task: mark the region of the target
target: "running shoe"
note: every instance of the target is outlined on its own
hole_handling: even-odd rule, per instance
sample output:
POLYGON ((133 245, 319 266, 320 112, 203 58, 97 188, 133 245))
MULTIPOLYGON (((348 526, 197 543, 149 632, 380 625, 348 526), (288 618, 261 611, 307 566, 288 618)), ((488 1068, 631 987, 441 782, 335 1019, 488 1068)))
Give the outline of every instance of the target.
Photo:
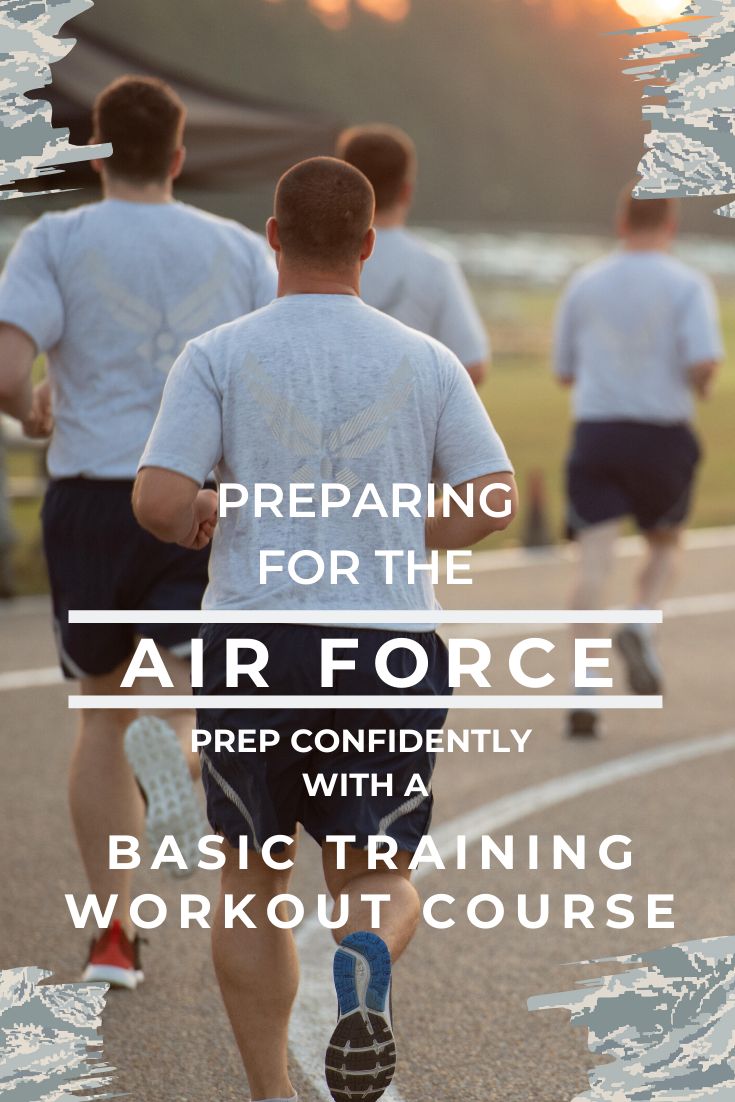
POLYGON ((187 765, 184 755, 174 730, 162 720, 153 716, 145 716, 132 723, 125 734, 125 747, 126 755, 143 793, 146 804, 146 823, 148 842, 154 853, 159 849, 166 836, 174 836, 187 866, 185 870, 171 864, 164 865, 174 878, 184 878, 195 871, 199 856, 198 843, 208 830, 187 765))
POLYGON ((92 939, 88 960, 81 980, 88 982, 106 983, 115 988, 134 990, 144 978, 140 960, 140 938, 130 939, 125 932, 119 920, 114 920, 111 925, 96 938, 92 939))
POLYGON ((381 938, 370 932, 358 932, 347 936, 336 951, 333 972, 338 1002, 338 1022, 327 1049, 325 1061, 326 1079, 334 1102, 377 1102, 391 1083, 395 1072, 396 1051, 392 1028, 390 999, 391 989, 391 960, 387 946, 381 938))
POLYGON ((650 631, 636 625, 628 625, 620 630, 616 636, 615 643, 625 662, 630 689, 635 695, 658 695, 662 692, 663 678, 662 669, 654 649, 650 631))
POLYGON ((599 733, 599 712, 580 708, 569 713, 567 719, 567 735, 571 738, 595 738, 599 733))
MULTIPOLYGON (((581 703, 567 715, 566 733, 569 738, 594 738, 599 734, 600 726, 600 716, 599 711, 591 705, 586 707, 581 703)), ((594 698, 597 694, 595 689, 575 689, 574 693, 578 696, 594 698)))

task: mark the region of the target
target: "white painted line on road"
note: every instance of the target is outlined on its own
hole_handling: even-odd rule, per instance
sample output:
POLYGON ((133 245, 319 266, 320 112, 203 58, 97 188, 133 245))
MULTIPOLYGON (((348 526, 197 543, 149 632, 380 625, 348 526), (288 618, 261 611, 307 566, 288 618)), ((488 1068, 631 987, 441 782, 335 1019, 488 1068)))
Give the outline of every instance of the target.
POLYGON ((735 593, 730 593, 708 594, 673 598, 664 604, 664 618, 681 618, 704 614, 730 612, 735 610, 735 593))
MULTIPOLYGON (((622 781, 636 779, 662 769, 735 749, 735 730, 718 735, 681 742, 617 759, 523 789, 477 808, 430 832, 443 859, 451 859, 458 835, 465 835, 469 843, 476 842, 484 834, 504 828, 529 816, 622 781)), ((334 994, 329 981, 335 943, 313 913, 301 927, 297 938, 301 962, 301 981, 291 1025, 291 1052, 318 1097, 326 1102, 332 1099, 324 1082, 323 1062, 325 1045, 335 1025, 334 994)), ((404 1102, 398 1090, 394 1087, 384 1096, 390 1102, 404 1102)), ((421 865, 413 875, 418 880, 436 870, 421 865)))
MULTIPOLYGON (((572 542, 539 549, 511 548, 474 552, 471 560, 473 574, 497 570, 520 569, 542 565, 562 565, 575 561, 576 549, 572 542)), ((684 551, 717 550, 735 546, 735 527, 689 530, 684 538, 684 551)), ((639 556, 645 549, 645 542, 642 536, 634 535, 620 538, 616 546, 616 558, 629 558, 639 556)))
POLYGON ((0 674, 0 691, 12 691, 61 684, 65 681, 59 667, 50 667, 6 672, 0 674))
MULTIPOLYGON (((363 711, 372 710, 408 709, 413 711, 426 709, 477 710, 496 709, 559 710, 568 711, 580 706, 589 708, 590 695, 497 695, 489 693, 477 695, 437 696, 431 695, 258 695, 252 696, 224 695, 219 696, 173 695, 72 695, 67 699, 70 710, 124 710, 135 709, 142 710, 237 709, 251 711, 265 711, 288 709, 303 711, 334 709, 363 711)), ((619 695, 601 695, 595 697, 595 710, 659 710, 663 708, 663 696, 619 695)))
MULTIPOLYGON (((726 593, 706 594, 675 598, 663 603, 663 621, 665 625, 670 620, 735 611, 735 591, 726 593)), ((493 624, 477 625, 473 632, 473 636, 482 639, 499 639, 517 636, 517 631, 507 625, 493 624)), ((545 625, 528 623, 527 627, 532 630, 536 627, 546 635, 564 630, 562 625, 556 624, 545 625)), ((441 632, 445 635, 455 637, 467 637, 467 632, 441 632)))

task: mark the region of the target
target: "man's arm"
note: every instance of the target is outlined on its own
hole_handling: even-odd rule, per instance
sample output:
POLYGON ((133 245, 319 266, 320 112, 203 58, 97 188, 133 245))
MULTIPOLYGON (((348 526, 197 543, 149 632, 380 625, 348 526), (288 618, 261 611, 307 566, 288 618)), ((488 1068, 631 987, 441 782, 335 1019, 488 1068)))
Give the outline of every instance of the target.
POLYGON ((201 490, 195 481, 177 472, 155 467, 147 467, 140 471, 136 480, 133 493, 133 510, 139 524, 162 542, 178 544, 189 549, 202 549, 210 543, 217 523, 218 513, 218 494, 213 490, 201 490))
POLYGON ((34 361, 36 357, 36 347, 34 341, 23 331, 15 326, 5 323, 0 323, 0 410, 22 422, 26 420, 31 410, 33 394, 31 376, 34 361))
POLYGON ((721 360, 708 360, 693 365, 689 370, 690 385, 699 398, 705 400, 711 397, 715 380, 721 366, 721 360))
POLYGON ((440 271, 440 304, 434 327, 429 331, 459 358, 476 387, 486 379, 490 358, 490 344, 487 331, 461 267, 454 259, 443 262, 440 271))
POLYGON ((472 516, 467 516, 453 500, 450 505, 449 514, 428 518, 426 524, 426 545, 429 550, 452 550, 470 547, 493 533, 505 530, 512 522, 517 513, 518 497, 515 478, 510 472, 503 472, 481 476, 454 489, 466 501, 469 488, 473 487, 475 507, 472 516), (487 512, 479 509, 478 502, 483 490, 490 486, 494 487, 487 496, 486 505, 487 512), (487 511, 497 515, 488 516, 487 511))
POLYGON ((176 543, 191 549, 202 549, 211 541, 217 521, 218 501, 215 491, 199 489, 221 457, 221 400, 207 356, 191 342, 185 348, 168 375, 156 421, 142 457, 133 492, 133 510, 139 524, 163 542, 176 543))
POLYGON ((474 385, 478 387, 484 382, 487 377, 488 371, 488 364, 485 360, 465 365, 466 369, 474 385))
POLYGON ((576 339, 576 316, 575 303, 577 282, 574 278, 564 292, 558 306, 554 323, 553 344, 553 372, 559 384, 567 389, 575 385, 577 372, 576 339))
POLYGON ((54 424, 51 387, 48 378, 44 380, 33 388, 31 407, 23 422, 24 435, 32 439, 47 439, 53 434, 54 424))
POLYGON ((458 489, 460 500, 467 500, 465 491, 473 490, 473 516, 467 516, 453 501, 450 505, 449 515, 427 518, 425 536, 428 549, 459 549, 473 545, 492 533, 507 529, 517 512, 517 491, 511 463, 501 439, 462 364, 445 349, 441 354, 439 365, 446 388, 437 426, 434 451, 432 476, 435 482, 458 489), (485 509, 479 509, 479 499, 484 494, 485 509))
POLYGON ((24 229, 6 261, 0 280, 0 394, 0 410, 23 422, 27 432, 33 404, 31 374, 34 361, 38 354, 54 347, 64 332, 64 306, 49 248, 47 219, 43 217, 24 229))
POLYGON ((687 382, 698 397, 705 399, 710 397, 718 370, 724 358, 724 346, 719 315, 719 306, 714 288, 710 281, 703 277, 698 277, 692 291, 676 315, 682 362, 685 366, 687 382))

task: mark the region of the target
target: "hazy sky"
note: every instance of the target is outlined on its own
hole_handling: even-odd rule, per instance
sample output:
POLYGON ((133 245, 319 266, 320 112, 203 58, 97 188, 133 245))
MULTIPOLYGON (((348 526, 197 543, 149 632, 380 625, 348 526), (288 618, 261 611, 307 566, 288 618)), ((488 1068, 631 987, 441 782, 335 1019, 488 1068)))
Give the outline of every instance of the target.
MULTIPOLYGON (((601 9, 610 8, 612 16, 616 6, 644 23, 654 23, 680 15, 688 0, 524 0, 530 4, 543 4, 552 7, 560 19, 569 19, 593 6, 601 9)), ((348 22, 352 5, 392 21, 399 21, 406 17, 412 2, 420 4, 421 0, 308 0, 311 6, 328 24, 338 28, 348 22)), ((497 3, 503 0, 488 0, 488 3, 497 3)), ((278 4, 284 0, 270 0, 278 4)))

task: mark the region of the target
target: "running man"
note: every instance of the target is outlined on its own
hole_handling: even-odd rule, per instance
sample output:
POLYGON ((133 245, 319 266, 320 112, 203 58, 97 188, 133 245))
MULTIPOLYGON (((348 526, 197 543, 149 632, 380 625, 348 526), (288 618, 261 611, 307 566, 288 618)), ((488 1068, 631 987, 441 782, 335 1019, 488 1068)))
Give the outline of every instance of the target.
MULTIPOLYGON (((464 547, 511 522, 516 495, 509 460, 465 370, 449 349, 364 304, 359 297, 361 268, 373 249, 374 192, 363 174, 338 159, 316 158, 292 168, 280 181, 267 235, 279 265, 279 298, 268 308, 191 342, 171 373, 137 481, 133 506, 142 525, 162 540, 187 545, 208 540, 217 522, 217 496, 200 487, 214 466, 224 482, 277 484, 288 500, 292 484, 349 486, 357 496, 370 484, 388 501, 396 482, 426 487, 434 472, 437 482, 487 488, 499 518, 453 514, 426 523, 421 512, 376 520, 375 514, 281 515, 229 511, 215 531, 206 609, 262 610, 263 624, 204 628, 204 694, 227 694, 224 663, 229 641, 244 636, 267 645, 267 691, 299 697, 321 692, 321 649, 348 635, 357 649, 337 650, 340 660, 354 660, 355 670, 341 666, 332 693, 365 697, 392 692, 376 674, 376 653, 383 644, 408 635, 428 655, 424 681, 411 691, 433 695, 447 694, 446 650, 434 632, 410 620, 415 611, 436 608, 426 572, 411 586, 404 567, 389 586, 377 550, 414 550, 423 562, 428 548, 464 547), (327 559, 339 548, 359 554, 358 585, 345 576, 301 587, 282 572, 261 585, 259 551, 274 547, 290 555, 311 548, 327 559), (324 611, 406 610, 406 629, 324 627, 324 611), (309 626, 269 624, 268 610, 308 610, 309 626)), ((289 1020, 298 982, 298 964, 292 932, 268 923, 267 902, 288 889, 290 870, 272 868, 259 853, 267 839, 289 839, 282 862, 292 856, 299 822, 321 847, 326 884, 335 901, 346 895, 350 917, 339 931, 334 971, 341 1016, 326 1056, 327 1077, 334 1099, 376 1102, 392 1078, 395 1060, 390 1015, 390 967, 410 942, 419 918, 419 898, 410 881, 409 860, 429 826, 432 801, 427 793, 406 799, 408 778, 420 773, 428 792, 435 758, 424 752, 399 755, 301 754, 292 747, 290 736, 300 728, 441 728, 445 709, 369 708, 361 712, 335 708, 306 713, 280 708, 250 712, 237 707, 199 710, 198 727, 204 731, 275 728, 282 740, 264 753, 244 754, 208 747, 201 752, 210 825, 227 840, 221 903, 212 937, 216 972, 254 1100, 294 1102, 287 1057, 289 1020), (302 773, 347 774, 365 770, 393 778, 393 796, 307 796, 302 773), (393 866, 371 871, 365 846, 376 835, 388 835, 398 848, 393 866), (252 893, 252 929, 223 921, 226 896, 239 900, 252 893), (372 893, 387 895, 378 930, 371 930, 370 906, 361 898, 372 893), (240 839, 248 840, 249 868, 238 868, 240 839), (353 838, 342 863, 335 836, 353 838)), ((390 665, 394 677, 407 676, 416 661, 399 650, 390 665)))
POLYGON ((460 266, 447 251, 425 242, 406 229, 415 189, 417 166, 416 149, 410 137, 400 129, 385 125, 370 125, 347 129, 338 140, 337 155, 362 171, 373 185, 376 198, 376 247, 363 275, 362 298, 369 304, 440 341, 452 350, 464 365, 477 387, 485 379, 490 355, 489 339, 460 266))
MULTIPOLYGON (((60 659, 67 678, 80 680, 82 694, 116 694, 135 646, 136 628, 124 625, 70 626, 69 609, 198 609, 207 581, 208 555, 164 546, 139 529, 131 509, 131 492, 139 460, 153 424, 169 369, 188 339, 268 303, 275 295, 276 275, 265 241, 237 224, 210 216, 173 200, 173 184, 184 166, 184 104, 161 81, 124 76, 101 93, 94 107, 95 141, 113 143, 113 156, 95 164, 102 182, 103 200, 65 213, 46 214, 24 231, 8 261, 0 285, 0 403, 34 435, 52 431, 48 463, 51 480, 43 508, 43 529, 60 659), (49 382, 31 392, 31 368, 38 353, 47 353, 49 382)), ((95 939, 84 976, 133 989, 142 977, 129 921, 131 873, 108 869, 108 835, 142 833, 144 807, 125 749, 147 796, 149 837, 175 832, 188 849, 196 846, 202 815, 174 730, 190 744, 192 714, 169 715, 170 725, 152 717, 136 721, 133 712, 83 710, 69 778, 71 814, 91 891, 104 903, 117 895, 112 924, 95 939)), ((187 626, 145 630, 173 653, 170 668, 180 692, 189 692, 189 676, 182 655, 192 632, 187 626)))
MULTIPOLYGON (((622 518, 632 516, 645 538, 648 552, 637 579, 631 607, 643 610, 659 609, 675 575, 701 451, 692 427, 696 397, 708 398, 724 353, 715 296, 707 278, 669 255, 677 230, 676 203, 667 199, 637 200, 627 188, 620 202, 618 226, 622 247, 610 256, 583 269, 573 279, 562 300, 557 320, 554 367, 561 384, 574 387, 575 432, 567 466, 568 526, 579 544, 579 560, 571 604, 574 609, 603 608, 604 588, 612 567, 616 539, 622 518)), ((621 630, 615 639, 625 662, 632 693, 648 695, 662 692, 662 672, 648 626, 629 626, 621 630)), ((572 713, 568 732, 578 735, 595 734, 598 714, 592 708, 572 713)))

